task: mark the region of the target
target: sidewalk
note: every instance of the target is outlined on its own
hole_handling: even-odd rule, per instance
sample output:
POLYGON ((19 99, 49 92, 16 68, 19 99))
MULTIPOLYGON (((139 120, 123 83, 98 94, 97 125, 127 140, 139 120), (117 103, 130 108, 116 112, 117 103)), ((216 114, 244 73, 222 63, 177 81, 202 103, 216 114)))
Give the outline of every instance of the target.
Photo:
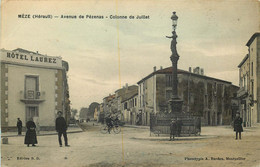
MULTIPOLYGON (((1 134, 2 139, 4 137, 19 137, 17 134, 17 132, 4 132, 2 133, 1 134)), ((78 133, 83 132, 81 128, 77 127, 69 127, 67 131, 67 133, 78 133)), ((39 132, 41 133, 36 135, 38 136, 53 135, 57 135, 57 132, 55 131, 41 131, 39 132)), ((25 136, 25 133, 27 132, 22 132, 22 135, 19 135, 21 136, 25 136)))
POLYGON ((130 125, 126 124, 121 127, 124 127, 135 128, 146 129, 150 129, 150 126, 144 126, 134 125, 130 125))
MULTIPOLYGON (((103 126, 103 124, 94 122, 82 122, 84 123, 80 123, 79 126, 83 129, 87 131, 90 130, 96 130, 98 126, 99 127, 103 126)), ((122 128, 132 128, 145 129, 149 130, 150 128, 150 126, 141 126, 137 125, 124 124, 124 125, 120 127, 122 128)))
MULTIPOLYGON (((187 135, 180 137, 175 137, 175 140, 178 141, 199 140, 205 139, 216 138, 222 136, 234 136, 235 133, 234 132, 233 128, 230 126, 203 126, 201 130, 201 135, 193 136, 195 135, 187 136, 187 135)), ((132 139, 141 140, 160 141, 168 141, 169 139, 169 134, 159 134, 150 133, 150 130, 149 132, 145 132, 145 136, 144 134, 137 135, 134 137, 132 137, 132 139)), ((251 136, 255 134, 260 132, 260 124, 257 124, 252 127, 243 127, 244 130, 242 135, 245 136, 251 136)), ((150 126, 145 127, 148 129, 149 127, 150 126)))
MULTIPOLYGON (((144 136, 134 137, 130 139, 142 140, 157 141, 169 141, 169 135, 163 135, 161 136, 146 136, 148 137, 144 136)), ((200 135, 198 136, 190 136, 176 137, 175 136, 174 141, 183 141, 194 140, 192 141, 197 140, 206 139, 218 137, 216 136, 200 135)))

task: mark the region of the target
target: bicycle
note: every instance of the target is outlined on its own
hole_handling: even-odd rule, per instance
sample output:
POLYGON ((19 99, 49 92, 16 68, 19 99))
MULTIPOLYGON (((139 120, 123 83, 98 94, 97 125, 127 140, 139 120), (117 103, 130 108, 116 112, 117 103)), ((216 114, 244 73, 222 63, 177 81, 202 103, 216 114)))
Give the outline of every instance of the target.
MULTIPOLYGON (((121 132, 121 129, 119 125, 112 125, 111 129, 110 127, 110 132, 112 129, 114 133, 117 134, 121 132)), ((102 125, 100 129, 101 133, 105 134, 108 133, 108 126, 106 125, 102 125)))

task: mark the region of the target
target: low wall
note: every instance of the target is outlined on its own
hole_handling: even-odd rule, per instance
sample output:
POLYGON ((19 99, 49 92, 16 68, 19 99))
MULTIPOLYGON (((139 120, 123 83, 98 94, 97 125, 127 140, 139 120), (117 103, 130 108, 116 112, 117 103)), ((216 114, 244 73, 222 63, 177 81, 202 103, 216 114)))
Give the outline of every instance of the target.
MULTIPOLYGON (((18 130, 16 126, 12 126, 14 127, 1 127, 1 131, 4 132, 18 132, 18 130)), ((40 131, 55 131, 55 127, 53 126, 41 126, 40 129, 40 131)), ((26 128, 24 126, 22 129, 22 132, 26 132, 26 128)))

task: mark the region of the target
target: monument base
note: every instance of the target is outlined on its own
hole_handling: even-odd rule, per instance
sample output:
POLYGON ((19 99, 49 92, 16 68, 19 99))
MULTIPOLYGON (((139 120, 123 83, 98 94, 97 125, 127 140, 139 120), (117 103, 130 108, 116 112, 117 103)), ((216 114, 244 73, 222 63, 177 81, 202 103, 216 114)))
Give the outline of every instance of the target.
POLYGON ((183 101, 181 99, 177 98, 174 98, 169 101, 170 110, 169 108, 170 113, 181 113, 182 111, 182 107, 183 101))

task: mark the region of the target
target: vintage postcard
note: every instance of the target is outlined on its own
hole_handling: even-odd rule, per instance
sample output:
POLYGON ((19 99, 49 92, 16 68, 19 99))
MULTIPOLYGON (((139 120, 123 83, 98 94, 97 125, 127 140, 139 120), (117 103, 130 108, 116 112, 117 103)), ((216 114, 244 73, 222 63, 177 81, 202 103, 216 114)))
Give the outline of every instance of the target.
POLYGON ((164 167, 184 167, 188 166, 209 167, 255 167, 260 166, 260 23, 260 0, 131 0, 22 0, 1 0, 0 45, 0 85, 1 137, 1 166, 10 167, 135 167, 143 166, 164 167))

